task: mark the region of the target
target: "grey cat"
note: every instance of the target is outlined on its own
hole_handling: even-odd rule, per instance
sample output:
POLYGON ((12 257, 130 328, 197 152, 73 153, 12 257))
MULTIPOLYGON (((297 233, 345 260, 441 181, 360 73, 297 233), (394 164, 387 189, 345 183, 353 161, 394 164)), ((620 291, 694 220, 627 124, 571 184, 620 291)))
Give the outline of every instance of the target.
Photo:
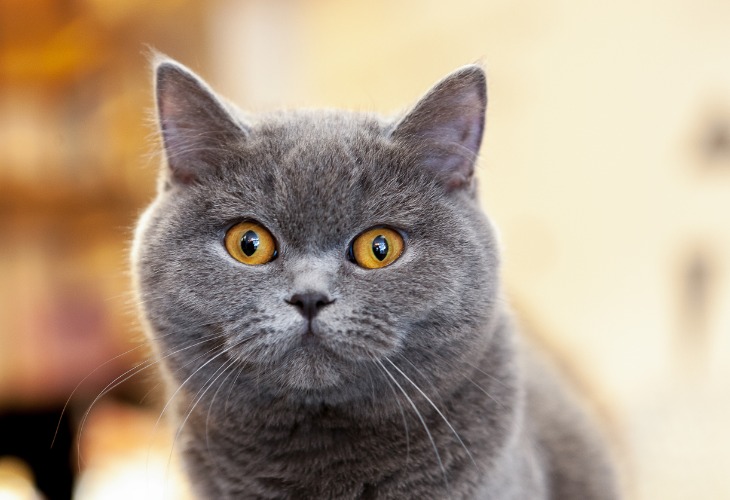
POLYGON ((500 295, 498 250, 492 225, 479 207, 473 175, 485 121, 486 87, 484 71, 478 66, 463 67, 434 86, 407 114, 396 120, 342 111, 299 111, 246 116, 216 96, 193 72, 166 58, 156 64, 156 98, 166 159, 157 198, 140 220, 133 253, 134 274, 147 330, 166 374, 186 470, 199 498, 297 498, 542 499, 583 500, 618 498, 612 466, 600 441, 575 404, 548 372, 526 359, 500 295))

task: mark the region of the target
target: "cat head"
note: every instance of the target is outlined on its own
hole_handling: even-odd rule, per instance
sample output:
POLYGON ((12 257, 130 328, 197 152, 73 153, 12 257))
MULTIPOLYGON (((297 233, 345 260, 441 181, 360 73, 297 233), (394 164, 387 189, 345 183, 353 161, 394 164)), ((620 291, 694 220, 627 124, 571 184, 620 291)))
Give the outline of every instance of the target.
POLYGON ((438 83, 408 112, 396 120, 342 111, 295 111, 246 116, 218 97, 198 76, 176 62, 164 60, 156 64, 156 99, 165 158, 158 196, 141 220, 134 251, 134 267, 143 310, 154 343, 174 378, 183 380, 197 371, 205 381, 226 370, 237 370, 241 390, 254 383, 258 393, 286 394, 295 399, 352 400, 368 396, 385 360, 413 363, 437 378, 447 378, 455 363, 480 351, 496 299, 498 261, 493 234, 476 198, 473 174, 483 130, 486 102, 485 76, 480 66, 464 66, 438 83))

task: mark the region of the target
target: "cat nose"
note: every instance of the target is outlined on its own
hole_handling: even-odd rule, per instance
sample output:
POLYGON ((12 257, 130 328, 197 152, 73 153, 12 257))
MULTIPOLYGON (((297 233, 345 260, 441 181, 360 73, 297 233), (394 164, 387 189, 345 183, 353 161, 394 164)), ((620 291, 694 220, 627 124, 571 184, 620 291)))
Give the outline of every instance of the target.
POLYGON ((297 293, 291 296, 286 302, 298 308, 301 314, 308 319, 312 319, 324 307, 335 302, 330 297, 323 293, 317 292, 306 292, 304 293, 297 293))

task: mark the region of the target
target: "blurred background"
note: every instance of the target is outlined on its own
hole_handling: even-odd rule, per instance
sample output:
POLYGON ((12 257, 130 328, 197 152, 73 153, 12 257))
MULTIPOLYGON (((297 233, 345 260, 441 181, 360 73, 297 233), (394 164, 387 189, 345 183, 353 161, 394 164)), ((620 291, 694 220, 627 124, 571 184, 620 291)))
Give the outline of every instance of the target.
POLYGON ((730 109, 730 3, 725 0, 616 0, 612 2, 565 0, 361 1, 309 0, 0 0, 0 499, 67 498, 89 499, 185 497, 183 481, 177 476, 170 429, 157 422, 163 400, 151 369, 127 380, 126 371, 148 360, 129 288, 128 251, 135 220, 153 195, 159 157, 154 125, 148 47, 159 49, 201 73, 215 89, 249 111, 295 106, 338 107, 388 113, 403 110, 446 73, 466 63, 482 61, 488 70, 490 103, 479 171, 482 200, 501 232, 506 290, 526 325, 556 352, 606 419, 624 465, 627 499, 730 498, 730 109))

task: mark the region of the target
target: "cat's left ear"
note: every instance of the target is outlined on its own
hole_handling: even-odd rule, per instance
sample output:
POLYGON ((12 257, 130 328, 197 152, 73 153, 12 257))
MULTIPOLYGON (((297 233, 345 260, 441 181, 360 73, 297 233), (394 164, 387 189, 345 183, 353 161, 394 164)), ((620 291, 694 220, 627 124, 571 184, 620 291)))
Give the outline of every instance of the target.
POLYGON ((390 136, 395 141, 407 146, 417 154, 417 161, 421 166, 430 170, 449 191, 465 188, 470 186, 479 149, 481 144, 484 127, 487 100, 486 91, 486 77, 483 69, 477 65, 468 65, 454 72, 435 85, 416 105, 408 114, 397 123, 390 136))
POLYGON ((233 116, 226 106, 204 82, 194 73, 182 65, 170 59, 163 59, 156 63, 155 72, 155 85, 158 116, 168 166, 172 181, 181 184, 191 184, 198 181, 216 168, 222 161, 221 154, 232 146, 236 141, 240 141, 248 135, 248 128, 233 116))

